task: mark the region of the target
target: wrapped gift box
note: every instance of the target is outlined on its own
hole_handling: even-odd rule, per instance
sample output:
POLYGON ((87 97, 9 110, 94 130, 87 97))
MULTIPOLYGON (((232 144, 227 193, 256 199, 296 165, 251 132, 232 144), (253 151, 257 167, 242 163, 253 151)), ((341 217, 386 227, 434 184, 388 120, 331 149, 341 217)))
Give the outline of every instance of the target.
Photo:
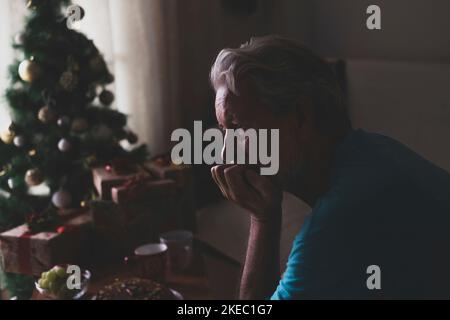
POLYGON ((122 185, 112 188, 111 192, 113 201, 118 204, 124 204, 140 202, 147 202, 154 203, 158 201, 166 201, 176 194, 175 184, 173 180, 166 179, 158 180, 144 176, 140 177, 137 176, 128 180, 122 185))
POLYGON ((173 164, 171 160, 166 157, 159 157, 142 165, 146 171, 150 172, 154 175, 161 179, 170 179, 174 181, 178 187, 186 186, 190 184, 192 179, 192 169, 190 165, 183 165, 185 164, 177 165, 173 164))
POLYGON ((125 172, 117 172, 111 167, 100 167, 92 169, 93 182, 96 189, 99 195, 102 200, 112 200, 111 189, 114 187, 121 185, 129 179, 139 174, 149 174, 140 167, 136 166, 133 171, 125 172))
POLYGON ((160 180, 156 180, 150 177, 136 177, 129 180, 123 185, 112 189, 112 197, 114 202, 119 205, 125 216, 126 224, 128 231, 131 235, 130 237, 135 239, 135 243, 142 244, 148 241, 157 241, 159 233, 165 230, 170 226, 176 227, 177 223, 174 216, 177 200, 177 189, 174 181, 166 179, 160 180))
POLYGON ((86 250, 88 247, 90 231, 91 217, 86 211, 70 218, 66 221, 57 229, 58 231, 31 233, 27 225, 22 225, 0 234, 0 249, 3 268, 5 272, 22 274, 27 275, 39 275, 57 264, 68 263, 76 264, 86 256, 86 250))
POLYGON ((144 164, 142 168, 161 179, 170 179, 174 181, 177 190, 176 202, 172 205, 176 206, 175 211, 178 216, 177 220, 179 221, 180 227, 194 231, 196 227, 195 208, 194 197, 195 199, 194 188, 194 178, 192 166, 183 164, 179 165, 174 164, 168 155, 164 155, 155 158, 151 161, 144 164))
POLYGON ((111 201, 95 200, 90 202, 89 207, 94 229, 93 236, 93 249, 96 260, 109 260, 112 258, 119 258, 127 253, 131 244, 128 238, 125 212, 115 203, 111 201))
POLYGON ((178 192, 174 181, 169 179, 157 180, 149 176, 137 176, 125 182, 122 186, 112 188, 112 195, 113 201, 119 205, 125 214, 129 225, 137 225, 136 220, 144 223, 146 218, 141 216, 152 217, 153 221, 145 222, 148 224, 155 224, 163 219, 174 213, 178 192))
POLYGON ((93 222, 96 239, 97 237, 96 246, 101 246, 104 256, 113 258, 126 253, 135 246, 147 242, 156 240, 159 233, 161 224, 165 219, 172 212, 173 200, 175 193, 175 183, 171 180, 157 180, 145 175, 139 175, 125 181, 122 185, 112 188, 112 201, 98 200, 92 201, 89 206, 93 222))

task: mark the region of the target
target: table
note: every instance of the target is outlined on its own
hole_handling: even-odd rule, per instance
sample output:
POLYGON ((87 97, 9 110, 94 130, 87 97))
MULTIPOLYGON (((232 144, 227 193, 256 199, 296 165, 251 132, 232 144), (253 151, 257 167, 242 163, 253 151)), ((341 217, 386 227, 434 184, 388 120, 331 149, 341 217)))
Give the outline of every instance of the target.
MULTIPOLYGON (((188 269, 179 273, 173 273, 167 270, 163 283, 170 288, 178 292, 187 300, 209 300, 213 299, 206 274, 205 273, 205 268, 202 254, 200 249, 195 248, 193 261, 188 269)), ((115 281, 115 279, 126 279, 134 277, 134 276, 123 263, 119 263, 106 267, 105 266, 91 269, 93 276, 88 291, 84 299, 88 300, 92 298, 102 287, 115 281)), ((46 300, 36 289, 32 296, 32 300, 46 300)))

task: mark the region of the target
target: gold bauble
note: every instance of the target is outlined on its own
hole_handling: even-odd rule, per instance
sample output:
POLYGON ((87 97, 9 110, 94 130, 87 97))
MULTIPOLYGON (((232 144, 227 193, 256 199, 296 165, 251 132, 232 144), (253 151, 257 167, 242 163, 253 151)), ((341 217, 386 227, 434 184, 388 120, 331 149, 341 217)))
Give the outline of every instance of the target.
POLYGON ((86 119, 79 117, 73 120, 71 128, 72 131, 79 133, 86 131, 88 129, 89 125, 86 119))
POLYGON ((47 124, 55 120, 56 117, 54 113, 48 106, 45 106, 40 109, 38 114, 38 118, 42 123, 47 124))
POLYGON ((27 3, 27 8, 30 9, 35 9, 36 7, 35 1, 31 0, 29 0, 27 3))
POLYGON ((13 142, 15 135, 14 133, 8 130, 6 131, 5 131, 0 134, 0 138, 3 142, 5 144, 11 144, 13 142))
POLYGON ((38 169, 31 169, 27 171, 25 175, 25 181, 28 186, 35 186, 40 185, 43 181, 43 176, 40 170, 38 169))
POLYGON ((34 10, 39 6, 43 4, 46 4, 44 3, 49 1, 47 0, 28 0, 27 3, 27 8, 33 10, 34 10))
POLYGON ((36 80, 39 75, 39 68, 38 64, 34 61, 30 60, 25 60, 20 63, 18 71, 20 78, 24 81, 30 83, 36 80))

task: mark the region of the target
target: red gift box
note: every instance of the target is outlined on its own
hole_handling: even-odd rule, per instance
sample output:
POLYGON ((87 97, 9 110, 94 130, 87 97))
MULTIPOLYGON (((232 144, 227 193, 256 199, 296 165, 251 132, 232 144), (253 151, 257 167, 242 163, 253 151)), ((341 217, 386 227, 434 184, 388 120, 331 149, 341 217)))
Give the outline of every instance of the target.
POLYGON ((192 180, 192 169, 190 165, 183 165, 185 164, 177 165, 173 164, 171 160, 166 157, 161 156, 157 158, 152 161, 143 164, 143 168, 157 177, 161 179, 169 179, 175 181, 176 185, 179 187, 185 186, 190 184, 192 180))
POLYGON ((135 166, 133 171, 119 172, 115 171, 110 165, 106 167, 100 167, 92 169, 93 181, 95 187, 99 195, 102 200, 111 200, 112 198, 111 191, 113 187, 119 186, 123 184, 128 180, 133 177, 140 174, 149 174, 144 171, 141 167, 135 166))
POLYGON ((174 181, 166 179, 162 180, 157 180, 148 176, 137 176, 128 180, 121 186, 112 188, 112 196, 113 200, 119 207, 123 213, 124 219, 126 221, 125 226, 128 237, 134 245, 158 240, 159 233, 167 230, 167 228, 177 225, 175 213, 177 201, 177 189, 174 181))
POLYGON ((84 257, 89 239, 89 227, 92 221, 90 215, 85 212, 80 213, 76 215, 72 215, 60 226, 51 231, 45 232, 32 233, 27 225, 25 224, 0 234, 0 248, 2 259, 3 270, 6 272, 37 276, 58 264, 69 263, 76 264, 84 257))
POLYGON ((180 227, 191 230, 195 230, 196 222, 194 197, 195 199, 194 190, 194 180, 192 166, 183 164, 177 165, 173 163, 169 155, 163 155, 155 158, 151 161, 144 164, 143 166, 146 171, 151 172, 151 174, 160 178, 161 179, 170 179, 174 181, 177 188, 177 194, 174 211, 177 216, 176 220, 177 220, 180 227))
POLYGON ((118 204, 124 204, 142 201, 147 202, 155 202, 162 199, 169 199, 175 195, 175 184, 173 180, 166 179, 160 180, 155 180, 153 177, 144 175, 139 175, 125 181, 122 185, 112 188, 111 192, 113 201, 118 204))

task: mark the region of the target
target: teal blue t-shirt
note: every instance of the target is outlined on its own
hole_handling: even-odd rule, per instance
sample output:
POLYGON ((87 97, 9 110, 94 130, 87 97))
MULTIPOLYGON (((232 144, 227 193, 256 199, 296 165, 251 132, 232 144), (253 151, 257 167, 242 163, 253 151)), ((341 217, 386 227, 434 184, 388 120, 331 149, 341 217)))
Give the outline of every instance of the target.
POLYGON ((409 298, 434 298, 449 297, 450 250, 450 173, 432 164, 400 143, 388 137, 359 130, 351 130, 337 146, 327 193, 318 199, 300 232, 295 238, 285 272, 272 299, 361 299, 382 298, 386 299, 409 298), (380 269, 377 275, 378 286, 373 287, 374 278, 368 279, 375 272, 368 266, 375 266, 380 269))

